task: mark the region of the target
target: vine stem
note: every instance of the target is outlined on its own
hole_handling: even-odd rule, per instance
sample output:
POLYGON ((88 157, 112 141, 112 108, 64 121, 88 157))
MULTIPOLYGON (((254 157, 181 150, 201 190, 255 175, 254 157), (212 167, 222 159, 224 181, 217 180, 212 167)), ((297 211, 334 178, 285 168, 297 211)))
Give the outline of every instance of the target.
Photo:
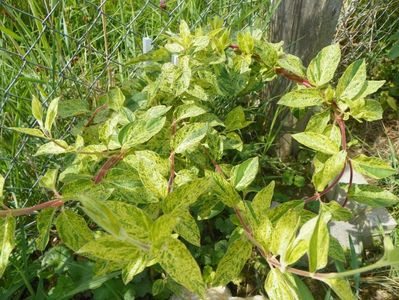
POLYGON ((93 122, 96 115, 103 110, 107 109, 109 105, 105 104, 103 105, 102 105, 96 108, 92 115, 90 117, 86 124, 85 123, 84 127, 89 127, 93 122))
POLYGON ((120 161, 124 158, 124 152, 121 152, 117 155, 111 156, 111 157, 107 159, 107 160, 102 166, 97 173, 93 178, 93 182, 96 184, 100 183, 111 168, 113 167, 120 161))
POLYGON ((63 205, 64 201, 61 199, 54 199, 56 200, 52 200, 45 202, 39 204, 34 206, 25 208, 17 209, 0 210, 0 217, 5 217, 9 215, 14 216, 30 215, 36 211, 47 208, 52 207, 59 207, 63 205))
MULTIPOLYGON (((335 114, 335 120, 340 128, 341 138, 341 144, 342 150, 347 151, 346 130, 345 121, 341 118, 343 117, 339 114, 339 110, 337 105, 334 101, 332 104, 335 114)), ((299 76, 293 74, 282 68, 276 68, 275 70, 277 74, 285 77, 290 80, 294 81, 305 86, 305 87, 310 88, 314 86, 306 79, 299 76)), ((343 175, 345 171, 345 164, 339 175, 335 178, 333 182, 322 191, 310 197, 305 198, 304 201, 306 203, 320 199, 320 197, 326 194, 334 188, 339 182, 343 175)), ((352 183, 353 171, 351 161, 347 160, 350 170, 350 186, 352 183)), ((346 206, 347 200, 347 196, 342 206, 346 206)))
MULTIPOLYGON (((255 246, 262 257, 264 257, 269 264, 276 268, 278 268, 282 271, 286 270, 290 272, 301 276, 314 278, 317 279, 327 278, 330 277, 330 273, 313 273, 295 268, 282 266, 280 262, 274 257, 269 253, 268 253, 263 249, 262 245, 259 244, 254 237, 252 230, 249 225, 245 223, 244 217, 238 207, 233 207, 234 211, 239 221, 239 222, 243 229, 245 234, 250 242, 255 246)), ((226 178, 224 174, 221 170, 221 168, 215 160, 210 157, 211 161, 215 168, 216 172, 220 174, 225 178, 226 178)))
POLYGON ((277 74, 281 75, 287 78, 288 79, 296 82, 303 85, 308 88, 315 87, 306 79, 291 73, 286 70, 282 68, 276 68, 275 70, 277 74))

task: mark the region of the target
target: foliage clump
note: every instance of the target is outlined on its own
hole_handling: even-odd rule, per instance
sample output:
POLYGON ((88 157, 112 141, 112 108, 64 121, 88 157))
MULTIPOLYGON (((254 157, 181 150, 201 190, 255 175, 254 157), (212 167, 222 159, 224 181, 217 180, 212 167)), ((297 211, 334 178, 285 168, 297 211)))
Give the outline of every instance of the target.
MULTIPOLYGON (((41 180, 41 185, 53 193, 54 199, 30 208, 1 210, 1 273, 3 273, 14 244, 15 217, 39 210, 37 248, 42 251, 46 249, 53 223, 62 242, 76 253, 95 261, 95 271, 99 276, 120 270, 125 285, 147 267, 204 298, 207 287, 227 284, 236 279, 250 258, 256 254, 270 267, 263 285, 270 299, 312 299, 311 293, 300 277, 310 277, 328 284, 341 299, 354 299, 349 283, 344 277, 373 268, 399 263, 399 254, 388 238, 385 242, 385 255, 375 264, 361 269, 337 273, 322 273, 330 259, 345 261, 345 256, 339 242, 329 235, 328 224, 331 220, 349 220, 352 213, 335 201, 324 202, 322 197, 337 184, 346 166, 377 180, 392 175, 395 171, 379 158, 362 155, 349 157, 345 121, 352 118, 360 122, 382 119, 382 110, 380 102, 367 98, 385 83, 366 79, 366 63, 362 60, 356 61, 347 68, 334 87, 331 83, 340 61, 339 45, 326 46, 305 68, 299 58, 283 52, 282 43, 275 44, 265 41, 259 32, 240 31, 235 39, 219 20, 215 20, 206 29, 200 28, 192 33, 185 22, 181 22, 179 34, 172 34, 165 46, 130 61, 142 65, 141 74, 119 88, 115 88, 95 101, 94 107, 89 108, 78 100, 52 100, 45 115, 39 100, 33 98, 32 111, 39 128, 12 128, 17 131, 46 140, 34 155, 64 155, 69 163, 59 169, 50 169, 41 180), (243 148, 240 132, 253 122, 246 119, 244 109, 239 106, 232 109, 223 120, 215 112, 215 99, 222 97, 241 97, 259 90, 280 75, 297 83, 296 89, 282 96, 278 104, 299 109, 313 107, 314 113, 303 132, 292 135, 299 143, 315 151, 312 182, 317 193, 305 199, 288 201, 272 208, 274 181, 262 188, 255 185, 259 167, 259 157, 253 157, 235 165, 230 164, 228 154, 243 148), (233 229, 222 238, 229 239, 227 248, 214 270, 198 263, 196 254, 205 238, 201 223, 213 221, 218 214, 232 219, 233 229), (61 140, 51 134, 58 116, 78 118, 73 131, 74 141, 61 140), (317 212, 306 209, 305 204, 317 200, 320 205, 317 212), (308 270, 298 267, 298 263, 305 254, 308 258, 308 270)), ((399 202, 396 196, 377 187, 348 183, 349 199, 371 206, 390 206, 399 202)))

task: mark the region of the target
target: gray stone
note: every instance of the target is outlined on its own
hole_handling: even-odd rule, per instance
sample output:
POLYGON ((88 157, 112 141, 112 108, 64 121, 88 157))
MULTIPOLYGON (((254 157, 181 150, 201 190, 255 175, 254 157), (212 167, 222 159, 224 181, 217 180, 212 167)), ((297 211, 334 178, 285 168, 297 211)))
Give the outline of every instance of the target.
MULTIPOLYGON (((374 208, 352 201, 348 200, 346 207, 352 211, 353 217, 349 222, 337 221, 330 223, 330 229, 331 235, 335 237, 344 248, 349 248, 349 235, 352 238, 356 252, 361 253, 362 249, 371 245, 374 238, 379 238, 383 235, 389 233, 394 230, 397 225, 395 220, 386 209, 382 207, 374 208)), ((335 200, 342 204, 345 200, 347 192, 337 185, 327 196, 329 200, 335 200)), ((354 171, 352 183, 357 184, 366 184, 368 183, 364 176, 354 171)), ((349 169, 347 166, 339 183, 349 183, 349 169)))
POLYGON ((333 221, 329 223, 330 232, 331 236, 335 237, 344 249, 345 250, 351 249, 350 248, 349 235, 353 242, 355 251, 358 255, 362 252, 363 248, 363 242, 356 226, 356 225, 343 221, 333 221))

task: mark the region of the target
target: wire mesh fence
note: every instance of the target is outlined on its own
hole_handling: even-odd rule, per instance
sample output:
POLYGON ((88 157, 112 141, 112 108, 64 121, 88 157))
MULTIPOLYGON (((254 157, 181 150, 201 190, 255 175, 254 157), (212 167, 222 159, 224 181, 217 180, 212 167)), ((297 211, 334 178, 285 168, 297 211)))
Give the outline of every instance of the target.
MULTIPOLYGON (((182 19, 186 20, 192 28, 205 24, 211 18, 220 17, 230 26, 241 29, 252 25, 266 32, 272 13, 273 5, 279 1, 253 0, 93 0, 0 0, 0 108, 0 173, 6 176, 6 188, 25 200, 15 202, 15 206, 24 206, 29 199, 35 200, 35 188, 41 175, 49 165, 57 164, 56 158, 45 159, 32 157, 39 140, 11 132, 7 127, 33 127, 37 125, 30 115, 30 108, 32 95, 38 96, 44 105, 54 97, 60 96, 64 99, 84 99, 89 103, 113 85, 117 85, 134 76, 135 68, 125 66, 125 62, 143 52, 142 37, 150 37, 155 46, 166 38, 168 31, 175 31, 182 19)), ((388 36, 398 29, 398 0, 376 1, 351 0, 345 4, 335 39, 343 45, 343 56, 349 60, 367 55, 379 56, 383 52, 388 36)), ((74 119, 57 127, 59 137, 68 137, 74 119)))
MULTIPOLYGON (((266 29, 269 13, 269 6, 262 0, 210 0, 202 1, 170 0, 130 0, 105 0, 97 1, 57 0, 47 1, 25 0, 15 1, 0 1, 0 71, 2 75, 0 81, 0 110, 1 114, 0 143, 0 171, 7 180, 7 189, 24 199, 30 199, 40 177, 48 166, 58 162, 54 159, 31 158, 38 141, 34 138, 19 135, 11 131, 7 127, 33 127, 37 125, 30 115, 30 107, 32 95, 38 96, 44 105, 53 98, 61 95, 64 100, 77 98, 92 101, 111 86, 124 81, 134 75, 134 67, 125 67, 125 62, 143 52, 142 37, 149 36, 155 45, 164 39, 168 30, 174 31, 183 18, 193 28, 216 16, 222 18, 229 25, 242 28, 251 25, 266 29)), ((68 136, 73 120, 57 128, 57 135, 64 138, 68 136)), ((25 205, 27 200, 14 204, 20 206, 25 205)))
POLYGON ((386 55, 387 49, 392 46, 392 42, 390 38, 394 33, 399 31, 399 0, 388 0, 384 1, 378 0, 371 1, 357 0, 345 1, 342 7, 341 17, 336 32, 335 39, 341 46, 343 62, 342 66, 345 66, 354 60, 363 58, 367 60, 368 67, 370 70, 380 63, 382 58, 386 55))

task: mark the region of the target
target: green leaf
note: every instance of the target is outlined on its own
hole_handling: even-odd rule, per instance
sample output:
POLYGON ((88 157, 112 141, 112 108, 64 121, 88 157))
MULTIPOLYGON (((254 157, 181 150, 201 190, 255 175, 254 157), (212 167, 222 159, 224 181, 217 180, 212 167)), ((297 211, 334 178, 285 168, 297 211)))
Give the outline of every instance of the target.
POLYGON ((157 169, 152 168, 154 164, 150 161, 144 159, 139 161, 139 176, 142 183, 145 188, 156 197, 163 199, 167 196, 167 190, 168 182, 157 169))
POLYGON ((331 214, 321 212, 317 219, 316 225, 310 240, 308 253, 309 259, 309 272, 313 273, 318 270, 324 268, 327 264, 328 260, 329 246, 329 233, 327 224, 331 218, 331 214))
POLYGON ((350 115, 356 119, 359 120, 359 119, 363 119, 367 121, 373 121, 382 119, 383 115, 383 109, 380 102, 376 100, 366 99, 359 99, 348 103, 350 108, 350 115))
POLYGON ((225 286, 230 282, 236 280, 245 265, 247 261, 250 257, 252 252, 252 244, 246 238, 242 236, 242 237, 230 242, 226 252, 218 264, 213 282, 215 286, 225 286))
POLYGON ((286 94, 279 100, 278 104, 296 108, 302 108, 310 106, 314 106, 322 104, 324 101, 323 97, 319 90, 314 88, 303 89, 295 90, 286 94))
POLYGON ((178 240, 173 238, 168 238, 162 246, 159 256, 159 262, 162 268, 177 282, 198 295, 202 298, 205 298, 205 285, 202 278, 200 269, 196 261, 183 243, 178 240))
POLYGON ((302 200, 291 200, 293 201, 288 201, 281 204, 275 207, 271 208, 267 211, 267 215, 272 223, 275 225, 280 218, 285 215, 287 211, 291 210, 297 210, 298 212, 302 212, 304 207, 304 201, 302 200))
POLYGON ((298 289, 295 283, 295 281, 290 273, 283 273, 277 268, 272 268, 269 272, 266 279, 265 284, 265 289, 267 293, 270 300, 281 300, 283 299, 298 300, 302 299, 298 293, 299 293, 298 289))
POLYGON ((393 267, 399 265, 399 248, 393 244, 391 237, 388 235, 384 235, 384 254, 382 258, 381 258, 379 262, 389 265, 393 267))
POLYGON ((237 35, 237 41, 239 48, 243 53, 248 54, 252 54, 252 53, 254 49, 254 39, 249 31, 244 31, 246 32, 239 32, 237 35))
POLYGON ((165 213, 171 213, 174 209, 179 210, 184 210, 197 201, 200 196, 209 190, 213 183, 213 181, 208 178, 202 178, 200 179, 196 179, 178 187, 168 194, 166 198, 162 204, 162 208, 165 213))
POLYGON ((386 207, 395 205, 399 202, 399 198, 391 192, 384 190, 376 186, 369 185, 365 184, 356 184, 351 186, 348 192, 348 196, 350 200, 356 201, 373 207, 386 207))
POLYGON ((197 84, 191 84, 189 88, 186 92, 190 95, 203 101, 208 101, 208 95, 204 88, 197 84))
POLYGON ((240 136, 240 135, 235 132, 230 132, 226 134, 226 138, 223 141, 223 150, 227 150, 231 149, 241 151, 243 150, 243 142, 240 136))
POLYGON ((300 299, 313 300, 314 300, 314 298, 310 290, 309 289, 302 280, 298 278, 299 277, 291 273, 291 278, 294 279, 295 284, 298 290, 299 296, 300 294, 300 299))
POLYGON ((298 133, 291 136, 300 143, 314 150, 328 154, 335 154, 339 152, 339 146, 334 142, 323 134, 312 132, 301 132, 303 133, 298 133))
POLYGON ((210 37, 205 35, 206 36, 199 36, 195 37, 193 41, 193 45, 195 48, 195 52, 196 52, 200 51, 204 49, 208 46, 210 41, 210 37))
POLYGON ((125 285, 132 281, 134 277, 135 276, 143 271, 147 265, 147 258, 146 254, 141 253, 131 260, 127 266, 122 269, 122 278, 123 282, 125 285))
POLYGON ((195 117, 203 114, 207 112, 204 108, 201 107, 194 104, 184 104, 177 107, 174 113, 175 114, 176 122, 180 122, 179 121, 184 119, 187 118, 195 117))
POLYGON ((180 23, 179 28, 179 32, 180 36, 182 39, 186 39, 190 38, 191 35, 189 27, 187 23, 183 20, 180 23))
POLYGON ((219 200, 223 202, 226 206, 232 207, 236 206, 241 200, 241 198, 232 185, 220 174, 216 173, 212 173, 211 175, 215 184, 214 187, 214 193, 217 195, 219 200))
POLYGON ((21 133, 26 134, 37 137, 44 138, 46 137, 42 131, 38 129, 32 128, 26 128, 14 127, 10 127, 10 129, 21 133))
POLYGON ((384 85, 386 81, 385 80, 377 81, 373 81, 367 80, 369 81, 366 81, 361 91, 357 94, 355 98, 357 99, 361 99, 364 98, 369 95, 374 93, 384 85))
POLYGON ((78 99, 73 99, 69 100, 63 100, 59 102, 58 111, 59 116, 62 118, 67 118, 75 116, 79 116, 84 115, 90 112, 89 105, 88 107, 88 103, 86 100, 78 99))
POLYGON ((287 250, 293 242, 295 238, 297 230, 300 224, 300 215, 297 210, 291 209, 286 212, 277 222, 273 231, 271 244, 270 249, 273 255, 277 255, 284 256, 287 250))
POLYGON ((299 260, 309 249, 309 244, 317 222, 318 217, 313 217, 304 223, 295 239, 288 247, 285 253, 280 258, 281 263, 285 265, 289 265, 293 264, 299 260))
POLYGON ((244 128, 248 126, 248 125, 252 123, 252 121, 246 121, 245 116, 244 110, 241 106, 237 106, 227 114, 225 121, 226 131, 231 131, 244 128))
POLYGON ((83 209, 86 214, 99 226, 109 233, 113 235, 117 236, 122 232, 122 227, 117 218, 108 207, 105 203, 105 201, 96 201, 90 198, 86 195, 79 195, 79 199, 83 204, 83 209))
POLYGON ((358 60, 349 65, 339 80, 337 85, 336 92, 336 97, 340 99, 353 99, 361 91, 363 87, 366 82, 366 65, 364 60, 358 60))
POLYGON ((39 124, 42 129, 43 127, 43 110, 42 105, 38 98, 35 96, 33 96, 32 99, 32 114, 39 124))
POLYGON ((147 120, 158 118, 165 115, 171 108, 171 106, 159 105, 149 108, 146 112, 145 111, 144 118, 147 120))
POLYGON ((274 191, 275 183, 276 182, 272 181, 270 183, 256 194, 252 202, 252 207, 258 219, 262 219, 266 213, 267 210, 269 210, 273 196, 274 191))
POLYGON ((177 224, 175 229, 177 233, 187 241, 192 244, 198 247, 200 247, 200 231, 197 224, 195 220, 188 211, 179 214, 180 221, 177 224))
POLYGON ((51 101, 47 110, 47 113, 45 121, 45 129, 49 132, 51 132, 51 129, 57 116, 58 110, 58 106, 59 98, 60 97, 56 98, 51 101))
POLYGON ((334 201, 331 201, 327 203, 321 203, 320 208, 321 211, 325 213, 329 212, 331 215, 333 220, 342 221, 349 221, 352 217, 352 212, 348 209, 341 206, 338 202, 334 201))
POLYGON ((0 250, 1 248, 0 257, 0 278, 2 277, 6 268, 8 263, 9 257, 15 245, 15 235, 14 237, 16 225, 15 218, 9 215, 4 218, 0 218, 0 250))
POLYGON ((163 215, 157 218, 152 224, 150 230, 150 241, 152 242, 151 253, 155 256, 161 250, 163 243, 167 240, 171 238, 171 235, 176 226, 181 220, 180 215, 180 211, 179 214, 173 213, 163 215))
POLYGON ((72 250, 77 251, 85 244, 94 238, 93 232, 89 228, 86 223, 83 217, 77 214, 71 210, 64 209, 61 213, 56 220, 56 226, 58 234, 63 242, 72 250))
POLYGON ((44 144, 39 147, 34 155, 35 156, 53 154, 59 154, 66 153, 67 151, 68 145, 65 141, 61 140, 56 140, 56 144, 55 142, 51 142, 44 144))
POLYGON ((137 63, 147 61, 152 61, 156 62, 161 61, 159 62, 166 61, 170 60, 170 53, 164 48, 158 48, 160 49, 153 50, 144 54, 140 55, 137 56, 129 60, 125 63, 126 66, 137 63))
POLYGON ((231 179, 232 184, 234 185, 237 190, 241 191, 243 190, 250 185, 255 178, 258 172, 259 165, 259 161, 258 157, 254 157, 249 159, 238 165, 233 167, 231 171, 232 174, 231 179))
POLYGON ((331 180, 333 180, 343 169, 345 165, 347 155, 346 151, 342 150, 341 151, 333 155, 325 161, 322 168, 313 174, 312 181, 315 186, 317 191, 323 191, 323 190, 331 180))
POLYGON ((302 78, 306 78, 306 70, 300 58, 296 56, 290 54, 286 54, 284 53, 279 58, 277 62, 278 65, 285 70, 289 72, 302 78))
POLYGON ((131 148, 137 145, 142 144, 148 141, 159 132, 164 126, 166 121, 166 117, 159 117, 146 120, 140 119, 128 124, 123 127, 119 133, 118 138, 119 141, 122 145, 122 149, 126 150, 131 148))
POLYGON ((375 179, 381 179, 395 174, 396 170, 391 167, 388 163, 381 159, 376 157, 368 157, 362 154, 360 154, 351 160, 353 166, 356 171, 360 173, 375 179))
POLYGON ((334 44, 326 47, 322 49, 310 63, 307 70, 307 77, 309 81, 313 84, 317 86, 321 86, 327 83, 332 80, 341 58, 341 53, 340 49, 339 44, 334 44))
POLYGON ((181 71, 180 75, 175 83, 176 91, 176 96, 178 96, 182 94, 187 91, 190 86, 191 76, 192 78, 191 70, 189 64, 189 56, 185 55, 187 56, 179 57, 178 65, 181 70, 181 71))
POLYGON ((353 295, 353 294, 350 286, 348 281, 344 279, 336 278, 330 278, 326 279, 320 279, 324 282, 329 285, 336 294, 341 300, 355 300, 358 298, 353 295))
POLYGON ((399 44, 397 41, 392 47, 389 52, 388 55, 388 57, 392 60, 393 60, 399 57, 399 44))
POLYGON ((165 49, 169 51, 171 53, 176 53, 176 54, 184 51, 184 47, 181 45, 177 43, 169 43, 165 45, 165 49))
POLYGON ((129 262, 133 260, 137 259, 138 256, 142 255, 140 251, 132 244, 126 241, 118 239, 110 235, 104 235, 96 239, 93 239, 82 246, 77 252, 82 255, 90 257, 95 257, 100 259, 118 262, 129 262))
POLYGON ((337 145, 340 147, 342 142, 342 139, 341 132, 338 126, 334 124, 328 124, 323 132, 323 135, 327 137, 337 145))
POLYGON ((273 226, 267 215, 258 216, 258 223, 254 224, 251 224, 251 228, 252 227, 255 240, 262 246, 265 251, 269 251, 270 249, 270 245, 273 232, 273 226))
POLYGON ((334 260, 346 263, 346 259, 344 251, 341 245, 337 239, 331 236, 330 236, 329 255, 329 257, 333 258, 334 260))
POLYGON ((46 209, 40 211, 40 212, 37 217, 36 221, 37 223, 37 227, 39 234, 38 238, 36 240, 36 245, 38 250, 43 251, 46 247, 48 243, 49 239, 49 233, 53 220, 53 219, 56 209, 51 207, 46 209))
POLYGON ((110 211, 112 215, 117 221, 119 225, 122 229, 129 237, 146 243, 149 239, 149 233, 151 226, 152 221, 148 215, 144 211, 138 207, 124 202, 118 201, 111 201, 109 200, 104 203, 110 211))
POLYGON ((188 124, 183 127, 177 131, 174 141, 175 148, 175 153, 183 153, 184 151, 191 150, 197 146, 200 142, 206 135, 208 131, 208 123, 195 123, 193 124, 188 124))
MULTIPOLYGON (((134 168, 138 173, 140 170, 140 164, 139 166, 140 161, 145 160, 149 164, 151 169, 158 170, 162 176, 169 176, 169 168, 170 168, 168 159, 162 157, 157 153, 153 151, 147 150, 143 150, 139 151, 135 151, 134 155, 128 155, 122 160, 130 166, 134 168)), ((125 172, 131 172, 131 170, 125 170, 125 172)))
POLYGON ((331 110, 327 109, 323 111, 323 112, 315 114, 310 118, 307 124, 305 131, 308 131, 322 134, 326 128, 329 121, 330 121, 331 117, 331 110))
POLYGON ((107 104, 110 109, 117 111, 121 109, 122 108, 125 101, 125 97, 122 92, 120 88, 116 87, 112 89, 103 96, 102 95, 102 100, 107 104))
POLYGON ((56 185, 58 173, 58 169, 48 169, 43 177, 40 179, 39 184, 40 186, 52 191, 56 191, 56 185))

